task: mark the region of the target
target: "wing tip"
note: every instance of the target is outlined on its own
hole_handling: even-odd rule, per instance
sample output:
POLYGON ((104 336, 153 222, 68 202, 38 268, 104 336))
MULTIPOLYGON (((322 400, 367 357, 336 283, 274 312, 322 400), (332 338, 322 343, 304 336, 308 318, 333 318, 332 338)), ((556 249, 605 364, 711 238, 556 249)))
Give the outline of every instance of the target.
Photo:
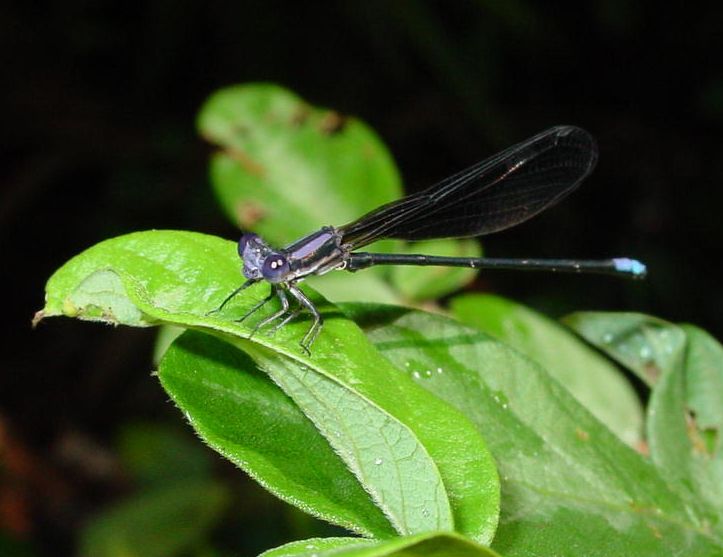
POLYGON ((550 128, 554 133, 558 141, 564 139, 571 144, 577 145, 579 149, 587 154, 588 158, 582 178, 586 177, 593 171, 597 164, 599 157, 597 143, 593 136, 587 130, 575 125, 560 125, 550 128))

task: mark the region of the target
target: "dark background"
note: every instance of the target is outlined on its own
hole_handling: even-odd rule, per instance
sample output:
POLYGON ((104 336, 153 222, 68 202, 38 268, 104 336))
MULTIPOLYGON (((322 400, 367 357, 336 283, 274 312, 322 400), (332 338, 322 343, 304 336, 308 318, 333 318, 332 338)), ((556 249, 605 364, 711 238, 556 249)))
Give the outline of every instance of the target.
MULTIPOLYGON (((71 555, 79 531, 98 511, 136 488, 118 469, 113 446, 120 426, 131 420, 164 420, 186 430, 150 372, 153 332, 53 320, 31 332, 29 319, 43 304, 43 283, 66 259, 103 239, 143 228, 180 228, 236 237, 213 200, 206 174, 210 148, 194 134, 194 116, 203 100, 218 87, 251 81, 274 81, 290 88, 310 102, 359 116, 373 126, 390 146, 410 190, 424 186, 551 125, 569 123, 587 128, 599 139, 600 159, 596 173, 576 194, 532 222, 484 241, 488 254, 499 256, 637 257, 648 263, 650 278, 640 285, 601 277, 566 277, 502 273, 480 277, 473 287, 515 298, 556 316, 578 309, 645 311, 669 320, 693 322, 723 338, 721 187, 723 180, 723 4, 614 0, 586 2, 368 0, 364 2, 288 2, 265 0, 229 3, 158 0, 119 2, 69 0, 62 2, 9 2, 0 7, 0 50, 4 68, 0 221, 4 308, 0 386, 0 531, 37 555, 71 555)), ((228 515, 247 515, 253 503, 254 519, 236 521, 236 536, 223 536, 231 527, 220 525, 216 543, 232 552, 251 553, 296 537, 294 528, 275 518, 287 511, 217 457, 218 474, 229 479, 238 498, 228 515), (259 529, 262 518, 276 526, 259 529)))

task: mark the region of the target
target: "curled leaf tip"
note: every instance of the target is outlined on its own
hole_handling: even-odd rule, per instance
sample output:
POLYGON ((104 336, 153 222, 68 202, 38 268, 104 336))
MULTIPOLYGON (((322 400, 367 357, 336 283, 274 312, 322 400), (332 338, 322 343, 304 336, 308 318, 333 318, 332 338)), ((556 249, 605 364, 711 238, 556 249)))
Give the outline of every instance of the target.
POLYGON ((45 318, 46 314, 44 309, 37 311, 34 315, 31 322, 32 328, 35 329, 40 322, 41 321, 45 318))

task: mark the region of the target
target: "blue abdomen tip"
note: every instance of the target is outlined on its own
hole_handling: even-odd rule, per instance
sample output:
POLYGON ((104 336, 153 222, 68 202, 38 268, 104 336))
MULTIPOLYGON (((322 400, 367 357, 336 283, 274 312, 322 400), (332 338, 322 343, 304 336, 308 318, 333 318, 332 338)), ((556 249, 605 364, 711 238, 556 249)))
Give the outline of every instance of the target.
POLYGON ((643 263, 635 259, 623 258, 617 258, 613 260, 616 270, 622 272, 629 273, 636 278, 644 278, 647 273, 647 268, 643 263))

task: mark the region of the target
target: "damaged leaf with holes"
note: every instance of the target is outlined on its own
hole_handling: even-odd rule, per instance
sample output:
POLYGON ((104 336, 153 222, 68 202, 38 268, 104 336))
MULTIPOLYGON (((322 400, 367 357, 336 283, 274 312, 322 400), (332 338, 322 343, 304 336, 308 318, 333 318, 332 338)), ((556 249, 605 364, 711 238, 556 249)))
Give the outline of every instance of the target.
POLYGON ((613 314, 590 312, 580 312, 566 317, 565 322, 612 358, 622 363, 650 385, 651 391, 647 411, 647 439, 651 459, 666 479, 686 500, 689 508, 696 508, 701 530, 723 538, 723 448, 720 441, 720 433, 723 426, 723 347, 711 336, 699 328, 686 324, 678 325, 644 314, 613 314))

